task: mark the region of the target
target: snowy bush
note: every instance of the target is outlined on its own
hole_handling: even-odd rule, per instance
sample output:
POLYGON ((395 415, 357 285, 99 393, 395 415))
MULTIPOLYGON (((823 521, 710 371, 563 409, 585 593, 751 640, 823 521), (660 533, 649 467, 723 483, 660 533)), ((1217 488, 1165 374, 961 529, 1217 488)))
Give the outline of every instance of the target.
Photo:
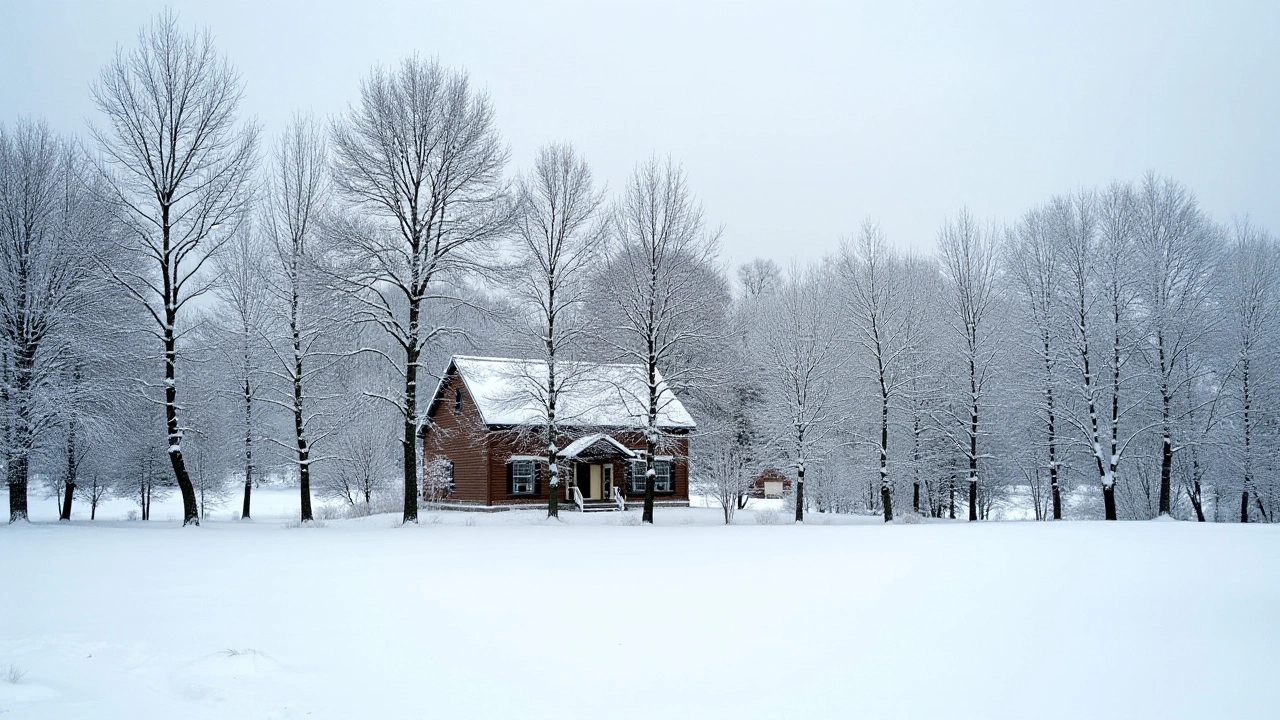
POLYGON ((926 521, 923 515, 916 513, 902 513, 894 520, 901 524, 922 524, 926 521))
POLYGON ((0 680, 9 684, 18 684, 27 673, 16 665, 11 664, 0 670, 0 680))
POLYGON ((762 525, 769 525, 778 524, 780 517, 777 511, 772 509, 764 509, 756 512, 755 519, 757 524, 762 525))
POLYGON ((285 527, 289 529, 306 528, 322 528, 326 527, 326 523, 320 519, 316 519, 304 522, 300 519, 294 519, 286 523, 285 527))

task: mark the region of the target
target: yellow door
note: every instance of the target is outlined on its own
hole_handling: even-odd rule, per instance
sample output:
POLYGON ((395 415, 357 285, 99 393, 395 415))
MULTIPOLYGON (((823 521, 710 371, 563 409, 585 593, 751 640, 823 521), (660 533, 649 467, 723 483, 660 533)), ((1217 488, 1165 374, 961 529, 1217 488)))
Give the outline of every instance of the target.
POLYGON ((590 465, 590 492, 589 499, 595 500, 599 500, 603 499, 602 488, 602 465, 590 465))

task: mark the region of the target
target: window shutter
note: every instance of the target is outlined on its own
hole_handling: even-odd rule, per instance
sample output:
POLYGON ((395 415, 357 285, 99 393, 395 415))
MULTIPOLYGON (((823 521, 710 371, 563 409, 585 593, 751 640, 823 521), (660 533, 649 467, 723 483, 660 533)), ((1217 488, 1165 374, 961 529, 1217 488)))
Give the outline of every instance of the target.
POLYGON ((513 481, 513 463, 509 461, 506 465, 506 490, 508 495, 514 494, 513 481))
POLYGON ((543 464, 534 462, 533 465, 533 489, 534 495, 541 495, 542 465, 543 464))
POLYGON ((624 464, 624 492, 629 492, 633 490, 633 473, 634 461, 626 461, 624 464))

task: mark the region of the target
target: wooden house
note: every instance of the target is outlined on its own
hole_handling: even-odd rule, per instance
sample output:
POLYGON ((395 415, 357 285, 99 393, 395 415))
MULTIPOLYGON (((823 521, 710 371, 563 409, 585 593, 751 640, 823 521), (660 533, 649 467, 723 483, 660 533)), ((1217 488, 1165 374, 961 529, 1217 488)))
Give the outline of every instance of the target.
POLYGON ((757 475, 753 483, 751 495, 755 497, 766 498, 780 498, 791 490, 791 481, 782 471, 776 468, 767 468, 757 475))
MULTIPOLYGON (((420 430, 424 494, 448 507, 497 509, 547 503, 550 489, 545 428, 546 362, 533 360, 453 356, 426 411, 427 420, 420 430)), ((560 436, 557 442, 561 500, 570 508, 612 509, 643 500, 645 434, 648 384, 643 365, 563 363, 556 365, 563 384, 556 406, 560 436)), ((659 445, 655 457, 655 502, 660 505, 689 505, 688 438, 697 425, 673 393, 659 377, 659 445)))

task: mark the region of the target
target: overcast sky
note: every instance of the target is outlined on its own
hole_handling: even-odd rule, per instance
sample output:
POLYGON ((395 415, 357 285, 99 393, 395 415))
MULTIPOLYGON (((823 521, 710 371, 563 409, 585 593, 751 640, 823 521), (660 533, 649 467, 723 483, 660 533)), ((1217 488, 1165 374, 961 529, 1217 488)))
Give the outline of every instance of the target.
MULTIPOLYGON (((1222 222, 1244 213, 1280 232, 1280 2, 877 3, 873 4, 621 3, 309 2, 223 1, 173 4, 186 26, 207 26, 245 79, 244 114, 258 119, 270 140, 297 110, 329 116, 356 99, 359 81, 375 63, 390 64, 415 51, 464 68, 493 98, 499 128, 512 149, 512 171, 529 165, 538 144, 569 139, 585 153, 600 180, 619 190, 635 162, 657 151, 681 160, 712 224, 723 224, 725 259, 738 262, 760 254, 780 261, 817 259, 869 216, 879 219, 890 238, 906 246, 931 249, 939 225, 964 205, 982 217, 1009 220, 1055 193, 1158 171, 1192 187, 1206 207, 1222 222)), ((97 117, 86 88, 119 45, 133 46, 138 28, 166 4, 151 1, 43 2, 0 1, 0 123, 25 115, 45 117, 59 130, 80 132, 97 117)))

